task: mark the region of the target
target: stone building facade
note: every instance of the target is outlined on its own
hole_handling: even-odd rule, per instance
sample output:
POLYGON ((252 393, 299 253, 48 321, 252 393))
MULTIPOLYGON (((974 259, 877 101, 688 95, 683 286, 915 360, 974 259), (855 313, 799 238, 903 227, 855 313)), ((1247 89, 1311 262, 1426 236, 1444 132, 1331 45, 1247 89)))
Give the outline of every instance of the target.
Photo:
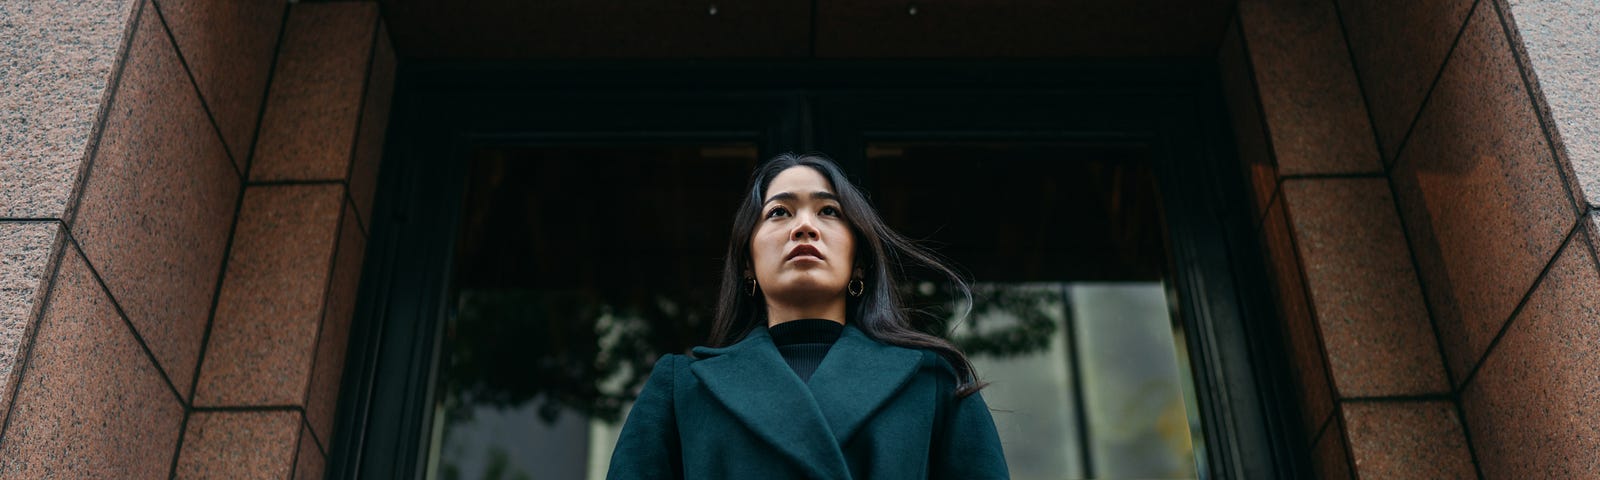
MULTIPOLYGON (((407 62, 438 59, 410 3, 157 0, 86 2, 44 0, 0 3, 0 462, 0 477, 243 478, 322 478, 334 442, 336 407, 374 205, 391 98, 407 62), (411 22, 409 36, 390 32, 398 21, 411 22)), ((1325 478, 1580 478, 1600 475, 1600 375, 1600 231, 1594 213, 1600 193, 1600 5, 1585 0, 1241 0, 1225 2, 1200 57, 1215 65, 1244 176, 1252 187, 1250 210, 1282 327, 1285 358, 1290 367, 1304 438, 1294 440, 1316 474, 1325 478)), ((1123 55, 1082 43, 1061 52, 1023 50, 1022 56, 1061 60, 1123 55)), ((954 57, 1006 58, 1004 45, 979 43, 954 57)), ((868 57, 918 57, 888 43, 868 57)), ((591 45, 577 55, 606 57, 591 45)))

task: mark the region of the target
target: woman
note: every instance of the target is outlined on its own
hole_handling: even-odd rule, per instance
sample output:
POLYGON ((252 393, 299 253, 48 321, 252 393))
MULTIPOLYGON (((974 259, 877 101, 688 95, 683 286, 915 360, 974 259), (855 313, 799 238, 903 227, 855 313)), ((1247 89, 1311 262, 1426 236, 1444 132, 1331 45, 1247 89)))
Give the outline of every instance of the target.
POLYGON ((836 165, 822 156, 783 154, 760 166, 736 215, 723 273, 719 304, 708 347, 695 347, 692 358, 672 354, 659 359, 631 411, 612 456, 609 478, 788 479, 1008 478, 999 438, 969 361, 950 341, 914 329, 897 290, 907 267, 924 267, 949 277, 962 293, 968 290, 950 268, 887 227, 836 165))

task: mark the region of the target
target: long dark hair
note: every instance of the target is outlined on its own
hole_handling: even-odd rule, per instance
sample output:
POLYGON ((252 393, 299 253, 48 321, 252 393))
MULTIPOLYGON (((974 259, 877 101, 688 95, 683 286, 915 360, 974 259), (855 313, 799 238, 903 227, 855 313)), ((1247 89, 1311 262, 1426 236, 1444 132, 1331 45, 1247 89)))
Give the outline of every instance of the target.
POLYGON ((882 342, 903 347, 929 349, 940 355, 956 370, 958 395, 964 397, 982 388, 971 363, 963 352, 949 340, 916 328, 927 320, 913 317, 902 302, 900 286, 906 284, 908 267, 920 269, 945 278, 956 296, 971 304, 971 292, 967 282, 941 258, 891 229, 884 223, 867 199, 848 179, 837 165, 824 155, 783 153, 764 163, 753 172, 747 192, 735 215, 724 265, 717 309, 708 344, 714 347, 728 346, 741 340, 754 329, 765 324, 765 304, 762 297, 746 295, 743 272, 750 268, 750 242, 759 221, 766 191, 773 179, 787 169, 798 166, 812 168, 824 176, 832 186, 856 241, 854 266, 864 271, 865 293, 859 297, 847 297, 847 320, 870 337, 882 342))

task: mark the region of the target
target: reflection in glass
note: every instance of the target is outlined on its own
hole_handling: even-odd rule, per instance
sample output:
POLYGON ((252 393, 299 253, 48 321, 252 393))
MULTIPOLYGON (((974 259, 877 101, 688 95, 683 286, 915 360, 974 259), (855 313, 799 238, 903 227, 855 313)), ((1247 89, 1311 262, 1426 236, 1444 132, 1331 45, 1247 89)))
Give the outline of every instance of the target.
POLYGON ((452 282, 455 304, 447 318, 437 380, 428 476, 443 480, 602 477, 613 439, 605 440, 660 354, 683 352, 705 337, 731 214, 757 154, 753 144, 489 147, 474 152, 452 282))
POLYGON ((1170 479, 1197 478, 1194 445, 1200 426, 1184 388, 1187 366, 1180 363, 1182 343, 1162 285, 1156 282, 1074 283, 978 284, 972 318, 954 329, 952 338, 972 352, 972 360, 988 385, 982 392, 993 413, 1014 479, 1170 479), (1025 348, 998 351, 980 346, 1026 332, 1048 340, 1025 348))

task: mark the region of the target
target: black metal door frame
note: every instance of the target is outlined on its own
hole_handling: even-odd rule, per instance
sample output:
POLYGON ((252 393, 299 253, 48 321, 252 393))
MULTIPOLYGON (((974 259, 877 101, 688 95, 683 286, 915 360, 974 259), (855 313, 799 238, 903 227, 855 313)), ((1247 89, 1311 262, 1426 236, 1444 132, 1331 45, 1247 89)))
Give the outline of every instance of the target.
POLYGON ((432 418, 432 393, 453 248, 471 148, 482 145, 749 140, 757 144, 763 159, 779 151, 819 149, 834 155, 849 170, 860 171, 864 142, 881 138, 1060 140, 1135 142, 1150 148, 1167 225, 1179 311, 1185 326, 1205 438, 1203 454, 1210 478, 1296 478, 1307 471, 1297 415, 1257 240, 1213 65, 1199 62, 1108 63, 810 62, 616 63, 543 63, 535 65, 403 64, 400 68, 333 438, 328 446, 330 478, 423 478, 432 418))

